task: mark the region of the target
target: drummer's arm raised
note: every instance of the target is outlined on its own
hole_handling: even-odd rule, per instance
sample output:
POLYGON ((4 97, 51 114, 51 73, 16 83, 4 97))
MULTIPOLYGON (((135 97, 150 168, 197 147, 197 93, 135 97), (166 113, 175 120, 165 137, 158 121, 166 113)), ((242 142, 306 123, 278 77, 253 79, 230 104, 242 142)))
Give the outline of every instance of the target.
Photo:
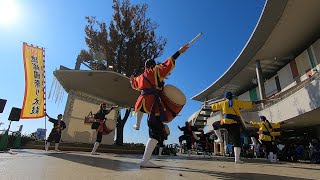
POLYGON ((159 75, 161 81, 168 76, 175 66, 175 59, 176 61, 178 57, 188 49, 188 45, 186 44, 177 51, 174 55, 169 58, 164 62, 159 65, 156 66, 156 70, 158 71, 158 75, 159 75))

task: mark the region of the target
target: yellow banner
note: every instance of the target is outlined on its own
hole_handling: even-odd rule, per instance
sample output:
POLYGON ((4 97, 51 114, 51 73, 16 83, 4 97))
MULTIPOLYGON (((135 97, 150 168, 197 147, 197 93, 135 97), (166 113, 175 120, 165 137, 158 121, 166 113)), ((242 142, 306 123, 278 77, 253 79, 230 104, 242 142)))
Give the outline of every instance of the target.
POLYGON ((45 116, 44 112, 45 106, 45 77, 44 54, 44 49, 27 45, 26 43, 23 43, 23 55, 25 74, 25 91, 24 100, 21 113, 21 119, 40 118, 45 116))

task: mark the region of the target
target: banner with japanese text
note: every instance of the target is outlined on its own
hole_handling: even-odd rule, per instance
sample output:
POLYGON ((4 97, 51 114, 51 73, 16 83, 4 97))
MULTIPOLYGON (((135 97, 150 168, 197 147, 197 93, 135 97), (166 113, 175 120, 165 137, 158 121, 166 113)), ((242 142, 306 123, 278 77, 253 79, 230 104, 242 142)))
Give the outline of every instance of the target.
POLYGON ((23 56, 25 75, 25 89, 24 100, 20 117, 21 119, 40 118, 46 116, 44 111, 45 107, 45 78, 44 49, 23 43, 23 56))

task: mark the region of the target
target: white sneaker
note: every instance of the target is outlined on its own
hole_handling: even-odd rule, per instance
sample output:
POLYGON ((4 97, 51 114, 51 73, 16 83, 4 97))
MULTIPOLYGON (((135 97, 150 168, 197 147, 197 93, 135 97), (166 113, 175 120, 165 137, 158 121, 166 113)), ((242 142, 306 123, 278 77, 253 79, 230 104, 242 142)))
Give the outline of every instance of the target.
POLYGON ((161 167, 149 161, 143 161, 140 163, 140 167, 143 168, 158 168, 161 167))
POLYGON ((243 164, 244 162, 240 160, 235 160, 235 163, 238 164, 243 164))
POLYGON ((91 152, 91 155, 99 155, 99 153, 95 152, 91 152))

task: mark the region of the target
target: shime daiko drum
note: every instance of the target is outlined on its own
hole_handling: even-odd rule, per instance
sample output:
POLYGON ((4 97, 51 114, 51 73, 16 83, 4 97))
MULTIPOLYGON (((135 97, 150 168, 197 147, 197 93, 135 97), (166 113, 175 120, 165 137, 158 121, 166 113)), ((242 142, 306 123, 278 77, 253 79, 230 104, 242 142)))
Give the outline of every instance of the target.
POLYGON ((167 121, 164 122, 166 123, 171 122, 178 114, 186 103, 186 98, 182 91, 172 85, 165 85, 163 90, 160 96, 161 96, 161 100, 163 101, 165 112, 167 117, 167 121))
POLYGON ((110 133, 115 129, 116 129, 116 127, 117 121, 115 119, 107 119, 105 122, 105 129, 108 135, 110 133))

